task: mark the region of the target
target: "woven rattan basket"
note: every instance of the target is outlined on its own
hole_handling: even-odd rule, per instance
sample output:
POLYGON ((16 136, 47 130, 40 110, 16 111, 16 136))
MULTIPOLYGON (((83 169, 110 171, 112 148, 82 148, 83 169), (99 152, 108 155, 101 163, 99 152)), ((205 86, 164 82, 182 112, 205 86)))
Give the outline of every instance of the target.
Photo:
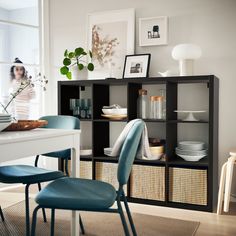
MULTIPOLYGON (((96 180, 99 180, 110 183, 111 184, 117 189, 118 189, 119 185, 117 178, 117 172, 118 164, 114 163, 96 162, 96 180)), ((125 185, 124 189, 126 195, 127 193, 127 187, 125 185)))
MULTIPOLYGON (((92 162, 90 161, 80 161, 80 178, 91 179, 92 179, 92 162)), ((71 161, 68 161, 68 166, 69 174, 71 174, 71 161)))
POLYGON ((202 205, 207 205, 207 170, 197 169, 175 168, 170 168, 169 171, 169 201, 176 202, 193 204, 202 205))
POLYGON ((165 200, 165 167, 158 167, 139 165, 134 165, 132 171, 130 181, 130 196, 136 198, 147 199, 163 201, 165 200))

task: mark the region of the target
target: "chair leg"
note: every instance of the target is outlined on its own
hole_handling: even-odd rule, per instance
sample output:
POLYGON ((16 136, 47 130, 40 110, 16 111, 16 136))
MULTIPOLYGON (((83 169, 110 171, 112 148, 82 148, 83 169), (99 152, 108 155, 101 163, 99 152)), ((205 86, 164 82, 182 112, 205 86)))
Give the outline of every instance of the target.
POLYGON ((124 203, 128 217, 131 228, 134 236, 137 236, 137 234, 134 223, 132 217, 128 204, 127 200, 124 194, 123 193, 123 197, 124 203))
MULTIPOLYGON (((43 219, 45 223, 46 221, 47 223, 46 213, 45 208, 42 208, 43 219)), ((41 183, 38 183, 38 189, 40 193, 41 190, 41 183)))
POLYGON ((38 206, 34 209, 32 221, 32 223, 31 236, 35 236, 36 230, 37 216, 37 214, 38 210, 42 207, 38 206))
POLYGON ((6 221, 5 220, 1 206, 0 207, 0 214, 2 221, 6 221))
POLYGON ((29 236, 30 234, 30 219, 29 204, 29 186, 31 185, 27 184, 25 188, 25 204, 26 220, 26 236, 29 236))
POLYGON ((129 230, 127 225, 126 221, 122 208, 120 201, 120 199, 117 199, 118 210, 119 212, 123 227, 125 235, 126 236, 130 236, 129 230))
POLYGON ((222 209, 224 194, 225 186, 225 182, 226 172, 227 162, 223 164, 221 172, 220 182, 218 196, 217 212, 217 215, 220 215, 222 213, 222 209))
POLYGON ((79 221, 81 232, 84 236, 85 232, 84 226, 82 220, 81 215, 79 215, 79 221))
POLYGON ((51 209, 51 230, 50 235, 53 236, 54 236, 54 230, 55 226, 54 228, 55 224, 55 209, 51 209))
POLYGON ((231 192, 232 179, 233 175, 233 171, 234 165, 236 158, 235 156, 232 156, 228 159, 227 164, 226 175, 225 188, 224 205, 224 211, 227 212, 229 211, 230 196, 231 192))

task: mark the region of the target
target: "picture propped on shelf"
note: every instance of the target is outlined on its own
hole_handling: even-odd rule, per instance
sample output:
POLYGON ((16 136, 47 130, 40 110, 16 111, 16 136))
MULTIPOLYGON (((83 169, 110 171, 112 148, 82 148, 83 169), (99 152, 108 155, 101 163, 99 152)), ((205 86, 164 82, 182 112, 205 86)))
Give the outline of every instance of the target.
POLYGON ((135 13, 134 9, 124 9, 122 10, 118 10, 103 12, 93 13, 89 14, 88 19, 88 48, 91 48, 93 56, 93 61, 95 68, 93 72, 88 74, 89 79, 121 78, 122 74, 123 66, 123 59, 125 55, 134 53, 134 40, 135 18, 135 13))
POLYGON ((168 34, 168 19, 166 16, 162 16, 162 17, 142 18, 139 19, 139 45, 142 46, 148 46, 163 45, 167 44, 168 34))
POLYGON ((123 78, 144 78, 148 77, 149 73, 149 69, 151 54, 137 54, 135 55, 127 55, 125 59, 124 69, 123 74, 123 78))

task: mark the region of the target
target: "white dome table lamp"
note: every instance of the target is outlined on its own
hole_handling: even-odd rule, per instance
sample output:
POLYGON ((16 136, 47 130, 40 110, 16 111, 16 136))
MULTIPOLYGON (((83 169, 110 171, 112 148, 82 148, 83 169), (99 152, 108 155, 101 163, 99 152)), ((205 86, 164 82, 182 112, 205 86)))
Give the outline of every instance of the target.
POLYGON ((180 75, 181 76, 193 75, 193 61, 196 59, 200 58, 202 53, 200 47, 196 45, 192 44, 179 44, 174 47, 172 51, 172 58, 179 61, 179 65, 180 75))

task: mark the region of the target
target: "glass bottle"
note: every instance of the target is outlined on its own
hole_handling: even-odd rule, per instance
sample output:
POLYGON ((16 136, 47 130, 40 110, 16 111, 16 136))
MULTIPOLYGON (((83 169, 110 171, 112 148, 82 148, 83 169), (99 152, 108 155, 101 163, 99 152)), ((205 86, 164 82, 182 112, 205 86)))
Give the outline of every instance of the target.
POLYGON ((150 118, 153 119, 163 119, 163 97, 161 96, 151 96, 150 99, 150 118))
POLYGON ((137 100, 137 114, 138 118, 147 119, 148 117, 148 105, 147 90, 144 89, 140 89, 139 92, 139 96, 137 100))
POLYGON ((159 94, 162 98, 163 96, 163 107, 162 111, 163 115, 162 113, 162 119, 166 119, 166 89, 161 89, 159 90, 159 94))

